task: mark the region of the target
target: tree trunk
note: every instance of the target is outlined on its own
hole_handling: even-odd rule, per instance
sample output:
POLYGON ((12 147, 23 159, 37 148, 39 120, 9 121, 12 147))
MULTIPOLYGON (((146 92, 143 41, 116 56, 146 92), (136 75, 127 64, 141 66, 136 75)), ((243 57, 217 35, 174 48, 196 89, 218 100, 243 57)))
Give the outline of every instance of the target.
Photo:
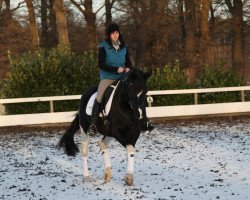
POLYGON ((2 11, 3 0, 0 0, 0 15, 2 11))
POLYGON ((185 6, 186 10, 185 17, 185 24, 186 36, 184 44, 184 65, 186 73, 188 77, 188 82, 189 84, 193 84, 196 82, 197 74, 197 67, 195 62, 196 58, 195 51, 195 32, 196 28, 195 21, 195 4, 194 0, 185 0, 185 6))
POLYGON ((4 26, 8 26, 12 21, 12 14, 10 8, 10 0, 4 0, 5 4, 5 8, 2 13, 2 19, 1 19, 3 27, 4 26))
POLYGON ((96 15, 93 11, 92 2, 92 0, 85 0, 84 4, 85 10, 84 14, 87 26, 86 28, 87 33, 87 37, 88 49, 92 50, 96 50, 97 46, 96 39, 96 15))
POLYGON ((214 10, 212 6, 212 2, 210 2, 210 14, 211 12, 210 23, 209 24, 211 32, 211 36, 212 40, 214 39, 214 35, 215 23, 215 19, 214 10))
POLYGON ((49 0, 49 7, 48 5, 49 11, 49 17, 48 15, 49 20, 49 24, 50 30, 49 32, 50 42, 52 46, 53 47, 57 45, 58 43, 58 39, 57 28, 56 21, 55 12, 53 8, 53 7, 55 0, 49 0))
POLYGON ((109 25, 112 21, 112 16, 111 12, 113 4, 111 4, 113 3, 109 1, 111 0, 105 0, 105 7, 106 15, 106 19, 105 26, 107 31, 108 24, 109 25))
POLYGON ((89 0, 81 1, 85 9, 84 9, 74 0, 70 0, 70 2, 76 6, 80 12, 84 15, 86 23, 86 33, 87 49, 92 50, 96 50, 97 47, 96 42, 96 13, 93 12, 92 1, 93 0, 89 0))
POLYGON ((184 43, 186 35, 185 27, 185 23, 183 9, 183 0, 178 0, 178 4, 179 16, 179 20, 181 32, 181 37, 183 46, 184 48, 184 43))
POLYGON ((40 44, 42 48, 47 48, 49 47, 48 32, 48 22, 47 18, 48 20, 47 7, 47 0, 41 0, 41 44, 40 44))
POLYGON ((44 48, 50 48, 55 47, 58 43, 58 38, 56 22, 55 12, 53 8, 54 2, 56 0, 41 0, 41 42, 40 46, 44 48))
POLYGON ((55 0, 54 4, 54 8, 56 19, 57 30, 58 36, 59 44, 69 44, 67 29, 65 13, 64 2, 63 0, 55 0))
POLYGON ((232 5, 230 0, 227 0, 225 1, 232 15, 232 31, 233 35, 232 52, 232 58, 233 66, 240 74, 244 76, 244 39, 243 20, 243 5, 241 0, 233 0, 233 5, 232 5))
POLYGON ((233 57, 233 66, 238 70, 241 75, 244 75, 244 40, 243 21, 243 8, 242 1, 240 0, 234 0, 233 2, 234 4, 232 24, 233 38, 233 46, 232 51, 233 57))
POLYGON ((209 20, 209 15, 210 1, 212 0, 205 0, 207 1, 203 1, 201 5, 201 35, 200 46, 200 50, 203 62, 205 63, 203 64, 208 64, 209 62, 209 51, 211 44, 211 40, 209 27, 209 23, 208 18, 209 20))
POLYGON ((35 14, 33 5, 32 0, 25 0, 26 2, 29 14, 29 26, 32 42, 32 44, 34 48, 38 48, 39 46, 39 40, 38 31, 36 25, 35 14))

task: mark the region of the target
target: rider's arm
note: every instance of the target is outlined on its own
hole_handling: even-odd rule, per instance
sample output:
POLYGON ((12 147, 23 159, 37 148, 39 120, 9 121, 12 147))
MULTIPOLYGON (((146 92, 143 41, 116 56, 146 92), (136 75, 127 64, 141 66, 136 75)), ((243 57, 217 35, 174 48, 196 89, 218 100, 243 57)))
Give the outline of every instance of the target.
POLYGON ((126 52, 125 59, 125 66, 126 68, 130 68, 131 70, 132 64, 129 54, 128 47, 126 52))
POLYGON ((106 52, 104 47, 99 47, 98 56, 98 64, 99 68, 105 71, 113 73, 118 73, 117 69, 118 71, 118 68, 117 67, 113 67, 108 65, 104 62, 106 62, 106 52))

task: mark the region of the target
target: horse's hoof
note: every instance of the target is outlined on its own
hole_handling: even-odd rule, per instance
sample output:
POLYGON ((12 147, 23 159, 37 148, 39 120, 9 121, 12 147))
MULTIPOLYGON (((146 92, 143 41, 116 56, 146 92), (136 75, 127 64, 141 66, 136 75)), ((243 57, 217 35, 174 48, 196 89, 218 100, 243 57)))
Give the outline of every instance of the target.
POLYGON ((125 181, 128 186, 132 186, 133 184, 133 174, 131 174, 127 173, 124 178, 125 181))
POLYGON ((88 183, 92 181, 92 180, 91 176, 84 176, 84 181, 88 182, 88 183))
POLYGON ((150 121, 147 123, 148 131, 150 132, 154 130, 156 125, 155 124, 154 122, 150 121))
POLYGON ((111 169, 112 168, 108 167, 105 169, 104 176, 105 177, 103 177, 105 182, 109 182, 112 178, 111 169))

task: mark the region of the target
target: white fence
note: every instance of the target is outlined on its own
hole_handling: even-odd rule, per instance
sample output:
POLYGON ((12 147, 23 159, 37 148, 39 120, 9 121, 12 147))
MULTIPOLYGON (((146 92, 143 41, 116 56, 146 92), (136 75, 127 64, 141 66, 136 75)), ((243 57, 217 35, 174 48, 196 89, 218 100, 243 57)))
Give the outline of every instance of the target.
MULTIPOLYGON (((149 91, 147 94, 148 95, 149 107, 147 107, 147 114, 149 118, 172 117, 186 116, 209 115, 221 114, 240 113, 250 113, 250 101, 245 101, 245 91, 250 91, 250 86, 243 86, 239 87, 214 88, 198 89, 172 90, 149 91), (172 94, 194 94, 194 105, 163 106, 159 106, 155 107, 151 105, 153 97, 151 96, 160 95, 169 95, 172 94), (208 104, 198 104, 198 95, 201 93, 228 92, 231 92, 234 91, 239 91, 241 94, 241 102, 224 103, 208 104)), ((0 104, 20 103, 35 102, 50 102, 50 113, 21 114, 15 115, 0 115, 0 127, 6 126, 23 125, 39 124, 52 123, 56 123, 71 122, 76 114, 76 111, 66 112, 54 112, 54 106, 53 102, 63 100, 79 100, 82 95, 71 95, 69 96, 38 97, 26 98, 4 99, 0 99, 0 104)))

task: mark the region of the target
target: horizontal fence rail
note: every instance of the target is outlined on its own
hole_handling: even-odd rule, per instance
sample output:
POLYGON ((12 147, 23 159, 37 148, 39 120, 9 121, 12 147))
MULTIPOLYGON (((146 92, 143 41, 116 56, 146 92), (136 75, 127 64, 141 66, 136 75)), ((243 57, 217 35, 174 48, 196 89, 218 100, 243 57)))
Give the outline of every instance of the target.
MULTIPOLYGON (((245 91, 250 91, 250 86, 242 86, 240 87, 211 88, 195 89, 169 90, 150 91, 147 93, 148 99, 149 107, 147 107, 147 114, 149 118, 170 117, 188 116, 207 115, 219 114, 240 113, 246 113, 250 112, 250 101, 245 101, 245 91), (233 92, 238 90, 241 94, 241 102, 224 103, 206 104, 198 104, 198 94, 203 93, 230 92, 233 92), (194 105, 163 106, 152 106, 153 96, 160 95, 172 95, 174 94, 194 94, 194 105)), ((71 100, 79 100, 81 97, 81 95, 70 95, 66 96, 37 97, 25 98, 0 99, 0 104, 26 103, 33 102, 50 102, 50 113, 21 114, 15 115, 0 115, 0 126, 28 125, 33 124, 56 123, 71 122, 76 114, 76 111, 64 112, 54 112, 54 101, 71 100)))

